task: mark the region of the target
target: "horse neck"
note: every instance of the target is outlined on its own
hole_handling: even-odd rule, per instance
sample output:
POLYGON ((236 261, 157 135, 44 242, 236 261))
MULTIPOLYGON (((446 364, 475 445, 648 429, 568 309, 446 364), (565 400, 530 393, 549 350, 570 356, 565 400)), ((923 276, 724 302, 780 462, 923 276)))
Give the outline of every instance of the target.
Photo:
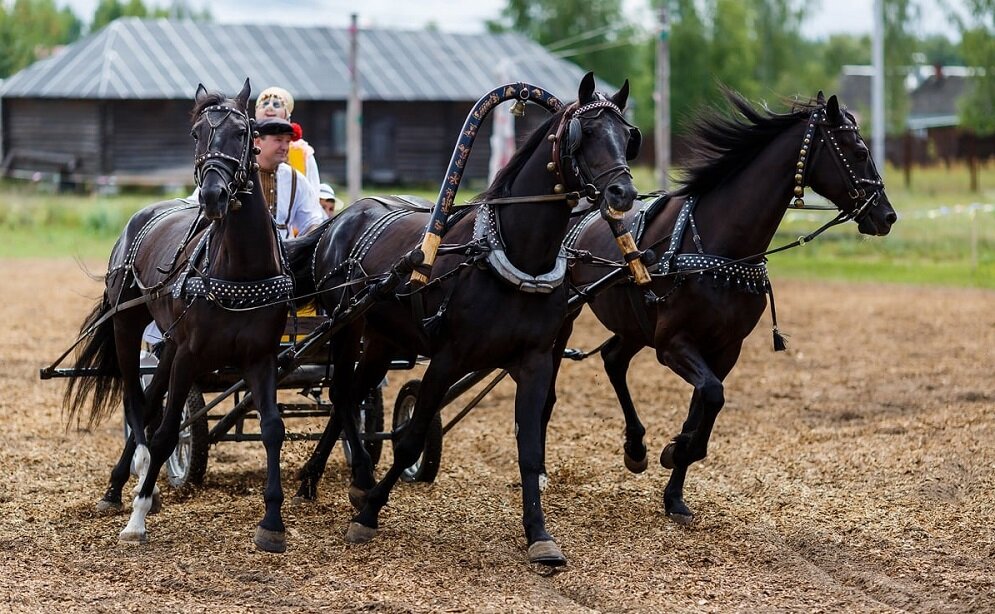
POLYGON ((760 151, 748 166, 714 190, 701 195, 695 209, 694 217, 705 253, 733 258, 744 258, 767 250, 792 198, 796 166, 804 125, 800 121, 797 127, 786 130, 760 151))
POLYGON ((242 206, 236 211, 230 210, 222 219, 214 222, 211 261, 211 274, 223 279, 236 280, 249 280, 262 279, 278 275, 282 269, 278 243, 273 227, 273 222, 261 192, 259 180, 256 176, 252 193, 239 193, 237 197, 242 206))
MULTIPOLYGON (((496 211, 509 260, 517 267, 530 274, 537 275, 547 272, 553 268, 560 249, 560 245, 566 234, 569 221, 570 206, 564 201, 497 205, 496 211)), ((544 141, 535 151, 513 181, 509 197, 551 195, 557 182, 556 175, 547 170, 546 165, 552 158, 551 146, 544 141)))

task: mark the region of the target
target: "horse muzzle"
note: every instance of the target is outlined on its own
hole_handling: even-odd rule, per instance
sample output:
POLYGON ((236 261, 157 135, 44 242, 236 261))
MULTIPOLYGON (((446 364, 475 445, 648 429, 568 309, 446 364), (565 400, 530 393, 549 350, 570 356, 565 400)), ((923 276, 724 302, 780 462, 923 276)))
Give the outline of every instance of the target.
POLYGON ((222 185, 213 184, 202 186, 199 195, 200 207, 205 217, 210 220, 217 220, 222 218, 226 215, 231 197, 226 187, 222 185))
POLYGON ((632 207, 637 195, 637 191, 630 180, 623 182, 614 182, 610 184, 605 188, 603 196, 604 202, 607 208, 607 212, 610 217, 616 218, 620 218, 622 214, 632 209, 632 207))
POLYGON ((885 236, 889 233, 893 224, 898 220, 898 216, 885 193, 881 191, 876 196, 876 200, 868 206, 865 212, 856 219, 858 230, 861 234, 872 236, 885 236))

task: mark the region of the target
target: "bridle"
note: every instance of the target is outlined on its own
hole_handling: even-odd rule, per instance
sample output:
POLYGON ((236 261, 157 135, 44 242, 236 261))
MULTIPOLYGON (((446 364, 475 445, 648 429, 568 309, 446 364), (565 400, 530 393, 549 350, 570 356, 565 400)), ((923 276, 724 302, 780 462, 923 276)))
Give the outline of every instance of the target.
MULTIPOLYGON (((556 174, 557 182, 554 187, 554 193, 563 195, 569 182, 582 187, 582 192, 586 192, 589 199, 595 201, 603 195, 603 190, 598 189, 598 181, 607 176, 605 183, 609 183, 623 175, 633 176, 627 162, 607 169, 595 175, 582 155, 577 155, 581 148, 583 129, 582 121, 596 118, 606 111, 615 114, 630 131, 629 141, 626 148, 626 161, 634 159, 638 153, 641 142, 641 135, 638 129, 626 120, 621 109, 613 101, 603 98, 582 106, 576 101, 566 108, 554 133, 548 135, 547 139, 552 142, 552 161, 547 164, 547 170, 556 174)), ((576 205, 577 200, 567 199, 571 206, 576 205)))
POLYGON ((834 124, 829 121, 824 105, 813 112, 808 121, 795 170, 794 180, 793 199, 788 207, 799 209, 819 209, 836 210, 836 206, 828 207, 806 206, 804 199, 804 190, 809 169, 813 166, 815 157, 820 150, 815 147, 817 136, 820 144, 832 154, 831 158, 847 185, 847 193, 853 203, 853 208, 849 211, 841 211, 840 221, 858 221, 868 214, 871 207, 876 206, 884 190, 884 184, 872 158, 868 158, 875 177, 871 179, 856 176, 852 166, 837 142, 836 134, 842 132, 853 132, 859 140, 859 127, 855 124, 834 124))
POLYGON ((232 116, 244 123, 246 127, 242 150, 238 158, 218 150, 210 149, 194 159, 194 176, 196 187, 201 187, 208 173, 213 172, 217 173, 225 184, 231 199, 230 206, 236 210, 240 207, 236 197, 237 193, 251 193, 253 189, 252 174, 258 170, 258 165, 251 161, 251 154, 258 153, 253 146, 252 140, 255 135, 255 120, 248 117, 246 113, 234 107, 222 104, 205 107, 197 118, 204 117, 210 127, 210 134, 208 138, 208 147, 212 147, 217 129, 232 116))

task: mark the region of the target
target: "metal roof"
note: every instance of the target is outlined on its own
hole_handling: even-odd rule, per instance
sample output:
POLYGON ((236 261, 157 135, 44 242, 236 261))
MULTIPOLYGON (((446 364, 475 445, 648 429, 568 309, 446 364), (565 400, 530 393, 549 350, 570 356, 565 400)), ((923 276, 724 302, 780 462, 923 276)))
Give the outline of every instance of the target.
MULTIPOLYGON (((279 85, 291 91, 297 100, 345 100, 349 92, 348 52, 350 39, 346 28, 240 25, 159 19, 124 18, 71 45, 57 55, 35 63, 7 79, 0 87, 0 96, 87 99, 190 99, 199 83, 232 94, 238 91, 247 75, 255 93, 270 85, 279 85)), ((359 45, 360 96, 365 100, 401 101, 406 100, 460 101, 475 100, 503 82, 525 81, 544 88, 565 99, 574 99, 583 71, 575 65, 552 55, 538 44, 516 33, 456 34, 425 30, 417 31, 361 29, 359 45), (511 67, 503 75, 498 72, 506 62, 511 67)))

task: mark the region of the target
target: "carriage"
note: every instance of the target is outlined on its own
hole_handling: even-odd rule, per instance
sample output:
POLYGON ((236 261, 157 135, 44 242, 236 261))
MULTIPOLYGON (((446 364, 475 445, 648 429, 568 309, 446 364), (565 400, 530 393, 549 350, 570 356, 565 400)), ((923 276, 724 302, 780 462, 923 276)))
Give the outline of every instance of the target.
MULTIPOLYGON (((191 366, 174 359, 178 351, 191 355, 198 349, 193 340, 167 346, 162 365, 147 364, 130 372, 151 377, 144 384, 149 392, 131 390, 124 401, 134 440, 144 440, 141 408, 167 391, 194 390, 183 398, 170 394, 164 420, 139 464, 139 489, 131 519, 119 539, 145 542, 145 516, 151 508, 157 472, 183 432, 177 473, 186 481, 203 476, 207 446, 218 440, 260 439, 267 448, 266 518, 257 527, 255 543, 261 550, 285 550, 278 449, 284 440, 283 417, 329 416, 328 425, 308 463, 301 470, 298 497, 314 497, 332 445, 344 431, 353 480, 348 494, 358 512, 346 532, 346 541, 365 543, 377 534, 379 514, 397 480, 432 480, 438 468, 442 435, 507 374, 517 383, 515 411, 524 522, 530 562, 559 566, 567 560, 546 530, 539 496, 545 471, 545 430, 555 403, 555 377, 579 306, 594 300, 594 312, 616 335, 601 350, 626 418, 625 462, 630 471, 646 469, 644 433, 623 381, 630 357, 643 346, 656 347, 658 358, 695 387, 684 431, 663 449, 662 465, 674 471, 665 493, 667 514, 691 520, 681 494, 688 466, 703 457, 714 418, 724 402, 721 382, 766 305, 764 294, 771 294, 764 266, 744 264, 776 251, 765 249, 787 204, 771 204, 763 193, 748 199, 751 207, 768 207, 763 221, 770 224, 756 229, 759 251, 733 235, 720 254, 703 252, 693 209, 731 176, 751 186, 759 180, 748 173, 766 172, 760 165, 749 165, 758 150, 770 150, 792 174, 797 207, 806 183, 814 186, 840 209, 838 217, 796 244, 849 219, 858 221, 861 233, 885 234, 896 219, 852 119, 832 96, 783 116, 758 112, 743 101, 738 110, 749 121, 705 124, 702 166, 692 169, 692 184, 706 196, 657 194, 646 207, 628 214, 636 197, 627 162, 639 149, 639 132, 623 118, 628 83, 612 97, 595 92, 592 74, 581 80, 578 101, 565 107, 544 90, 527 84, 502 85, 480 100, 467 119, 434 209, 404 199, 363 198, 320 229, 288 244, 289 256, 274 249, 271 262, 282 261, 298 283, 294 298, 316 296, 327 314, 298 342, 293 338, 273 357, 272 347, 256 343, 262 365, 243 369, 243 380, 223 369, 203 369, 195 378, 191 366), (475 207, 455 211, 454 198, 480 121, 502 100, 537 102, 555 113, 525 142, 475 207), (376 385, 390 369, 412 369, 421 356, 431 356, 422 382, 410 381, 394 403, 391 431, 384 431, 383 400, 376 385), (496 371, 498 375, 445 428, 439 409, 496 371), (394 442, 394 462, 379 482, 372 471, 384 440, 394 442), (277 405, 275 389, 295 389, 308 401, 277 405), (585 197, 595 205, 578 224, 572 207, 585 197), (261 433, 247 433, 244 418, 258 411, 261 433), (725 278, 725 290, 684 281, 725 278), (235 407, 221 416, 209 414, 231 396, 235 407), (576 270, 568 275, 566 243, 572 244, 576 270), (698 317, 713 312, 726 319, 715 326, 698 317), (697 346, 721 335, 723 348, 697 346), (659 262, 652 250, 670 241, 659 262), (727 288, 751 294, 729 300, 727 288), (420 247, 411 248, 410 236, 422 236, 420 247), (685 334, 704 325, 698 340, 685 334), (732 144, 717 150, 707 139, 732 144), (337 411, 322 401, 326 389, 337 411), (815 172, 814 155, 826 151, 815 172), (441 245, 443 233, 457 243, 441 245), (202 396, 219 392, 209 404, 202 396)), ((214 303, 224 293, 238 308, 231 311, 255 313, 290 300, 287 274, 237 284, 221 276, 185 279, 196 268, 192 263, 172 286, 172 302, 155 315, 175 327, 192 307, 176 302, 191 282, 193 294, 214 303)), ((125 284, 110 274, 103 302, 97 305, 82 327, 104 345, 91 340, 78 367, 60 374, 70 378, 108 374, 101 367, 113 364, 106 320, 125 307, 160 298, 175 273, 177 257, 185 249, 194 263, 207 235, 189 250, 184 242, 171 261, 159 259, 157 269, 164 277, 145 295, 123 300, 125 284)), ((248 146, 235 150, 240 156, 208 151, 197 157, 198 178, 214 181, 215 220, 224 219, 225 206, 216 204, 237 193, 240 205, 266 214, 249 177, 252 165, 248 146)), ((200 127, 209 137, 231 116, 244 114, 244 101, 234 106, 209 100, 197 103, 200 114, 219 114, 200 127)), ((141 219, 121 236, 129 259, 151 223, 141 219)), ((105 497, 119 501, 124 463, 135 449, 130 437, 105 497)), ((97 393, 90 419, 109 404, 110 385, 88 387, 97 393)), ((272 336, 287 311, 272 311, 267 320, 272 336)), ((136 323, 124 321, 118 335, 134 340, 136 323)), ((197 311, 223 327, 223 312, 197 311)), ((65 355, 42 373, 42 378, 60 376, 55 367, 65 355)), ((217 364, 224 347, 207 350, 217 364)), ((724 228, 702 212, 698 221, 724 228)), ((77 402, 89 391, 77 383, 77 402)), ((187 241, 195 235, 195 222, 186 231, 187 241)), ((229 128, 244 138, 245 128, 229 128)))

